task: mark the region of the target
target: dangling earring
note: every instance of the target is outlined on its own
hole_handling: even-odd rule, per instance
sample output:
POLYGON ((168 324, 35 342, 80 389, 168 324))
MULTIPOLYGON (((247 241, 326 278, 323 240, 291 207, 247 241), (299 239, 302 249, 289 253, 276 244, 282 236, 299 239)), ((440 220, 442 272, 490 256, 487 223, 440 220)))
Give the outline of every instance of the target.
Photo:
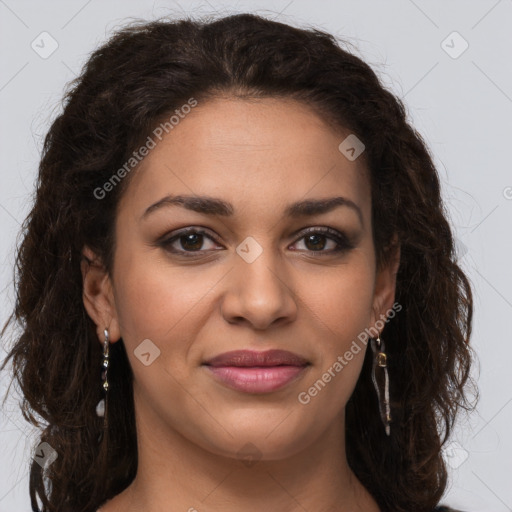
MULTIPOLYGON (((104 419, 103 427, 106 428, 107 422, 107 418, 108 390, 109 384, 107 378, 107 372, 109 364, 109 338, 108 329, 104 328, 104 334, 105 338, 103 343, 102 378, 102 386, 105 393, 105 397, 101 399, 98 403, 96 407, 96 413, 99 417, 103 417, 104 419)), ((103 435, 103 431, 99 436, 99 441, 101 441, 103 435)))
POLYGON ((377 339, 371 339, 371 346, 373 353, 372 379, 378 398, 380 415, 387 435, 390 436, 390 428, 391 418, 389 392, 389 378, 387 366, 387 355, 385 352, 384 342, 380 340, 380 335, 378 335, 377 339))

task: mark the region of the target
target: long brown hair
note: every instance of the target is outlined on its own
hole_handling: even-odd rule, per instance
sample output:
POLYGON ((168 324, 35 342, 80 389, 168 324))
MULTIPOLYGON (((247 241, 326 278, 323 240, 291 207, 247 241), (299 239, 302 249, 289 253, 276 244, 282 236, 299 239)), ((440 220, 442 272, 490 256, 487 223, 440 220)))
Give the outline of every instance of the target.
POLYGON ((137 452, 131 370, 122 341, 111 346, 108 430, 98 444, 102 421, 94 411, 101 396, 101 351, 94 325, 83 306, 80 264, 83 246, 88 245, 101 257, 108 270, 112 269, 116 207, 131 176, 127 176, 101 200, 94 194, 146 139, 158 122, 193 97, 200 103, 218 95, 295 98, 313 107, 327 122, 357 135, 366 147, 364 154, 371 181, 373 236, 378 267, 387 263, 395 234, 401 247, 401 262, 397 277, 396 299, 403 309, 383 330, 389 359, 393 423, 389 439, 384 432, 370 376, 371 362, 368 356, 346 411, 346 443, 349 465, 384 511, 429 512, 438 502, 445 490, 447 475, 441 451, 460 407, 470 408, 467 387, 472 356, 468 343, 471 332, 473 303, 470 283, 457 263, 453 237, 441 196, 438 174, 423 139, 409 123, 403 103, 383 86, 371 68, 331 35, 318 30, 296 28, 247 13, 210 21, 166 20, 133 23, 121 29, 90 56, 80 76, 74 80, 66 94, 62 113, 55 119, 45 139, 34 205, 24 224, 16 261, 16 307, 2 333, 11 325, 20 327, 2 368, 12 359, 12 374, 23 392, 22 411, 26 418, 41 428, 40 442, 48 442, 59 454, 44 473, 39 463, 31 462, 30 493, 33 511, 90 512, 128 486, 137 472, 137 452))

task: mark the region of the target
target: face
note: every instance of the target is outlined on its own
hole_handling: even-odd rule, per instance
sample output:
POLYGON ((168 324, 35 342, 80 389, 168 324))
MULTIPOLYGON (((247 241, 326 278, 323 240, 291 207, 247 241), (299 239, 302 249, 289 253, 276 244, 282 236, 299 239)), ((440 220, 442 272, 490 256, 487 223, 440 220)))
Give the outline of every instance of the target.
POLYGON ((86 276, 85 305, 98 326, 100 341, 105 324, 110 326, 111 342, 122 337, 134 374, 134 391, 137 419, 160 436, 181 437, 210 452, 234 458, 248 442, 256 446, 262 458, 270 460, 290 456, 319 439, 330 428, 343 432, 345 406, 358 379, 366 348, 357 337, 392 306, 394 298, 394 267, 377 273, 371 222, 371 191, 362 157, 350 162, 337 148, 349 133, 336 132, 306 106, 292 100, 262 99, 258 100, 218 99, 199 104, 152 149, 132 176, 119 205, 116 223, 116 245, 112 275, 99 279, 93 288, 94 272, 86 276), (215 366, 204 364, 225 353, 241 349, 259 353, 271 350, 287 350, 300 359, 269 360, 238 357, 215 366))

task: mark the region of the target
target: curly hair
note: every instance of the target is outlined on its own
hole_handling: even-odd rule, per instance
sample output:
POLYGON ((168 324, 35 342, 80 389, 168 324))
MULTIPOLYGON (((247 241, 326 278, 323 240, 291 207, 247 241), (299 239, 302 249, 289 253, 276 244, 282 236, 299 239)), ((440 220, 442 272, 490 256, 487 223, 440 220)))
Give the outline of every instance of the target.
POLYGON ((102 395, 100 372, 102 353, 95 328, 84 307, 81 262, 84 245, 94 249, 111 273, 115 240, 114 226, 117 206, 131 176, 126 176, 104 202, 94 194, 130 156, 162 118, 193 97, 200 103, 221 95, 240 98, 292 98, 309 105, 329 124, 355 134, 366 146, 364 157, 371 181, 372 231, 378 269, 389 261, 394 239, 399 241, 401 261, 396 280, 396 298, 403 310, 385 328, 391 387, 393 426, 390 437, 385 436, 371 382, 371 356, 367 354, 359 380, 346 408, 346 447, 349 466, 385 512, 429 512, 437 505, 446 488, 447 472, 441 453, 460 408, 470 410, 469 392, 472 351, 470 344, 473 304, 470 282, 457 263, 454 239, 441 195, 439 177, 426 143, 408 121, 404 103, 385 88, 372 69, 331 34, 312 28, 297 28, 252 14, 239 14, 212 20, 166 19, 133 22, 121 28, 89 57, 81 73, 66 90, 62 113, 54 120, 45 138, 33 207, 23 225, 23 235, 17 249, 15 275, 16 299, 14 310, 2 332, 10 325, 19 327, 2 368, 12 359, 12 380, 18 383, 24 397, 20 405, 24 418, 41 429, 40 442, 48 442, 58 453, 58 458, 45 470, 32 460, 30 475, 30 496, 33 511, 90 512, 126 488, 137 474, 137 445, 133 397, 133 376, 123 343, 112 344, 109 380, 116 383, 109 390, 109 426, 99 443, 102 421, 94 411, 102 395))

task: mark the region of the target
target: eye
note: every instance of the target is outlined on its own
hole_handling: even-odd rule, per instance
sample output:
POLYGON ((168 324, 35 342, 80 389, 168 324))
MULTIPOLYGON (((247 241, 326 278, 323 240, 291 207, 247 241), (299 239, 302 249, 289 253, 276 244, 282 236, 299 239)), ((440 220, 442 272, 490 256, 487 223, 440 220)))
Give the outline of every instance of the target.
POLYGON ((303 244, 306 249, 293 249, 296 250, 304 250, 312 252, 332 254, 348 250, 354 247, 345 234, 331 228, 325 227, 323 228, 310 228, 300 234, 304 235, 295 243, 298 243, 302 240, 304 240, 303 244))
MULTIPOLYGON (((162 247, 167 251, 171 253, 188 257, 193 257, 200 254, 193 253, 201 253, 212 250, 220 250, 215 245, 219 246, 214 237, 204 230, 199 228, 187 228, 159 241, 158 245, 162 247), (210 241, 210 247, 204 245, 206 241, 210 241)), ((323 254, 330 254, 342 252, 350 249, 354 247, 346 235, 343 233, 328 227, 321 228, 309 228, 299 233, 303 236, 294 243, 299 244, 303 240, 304 248, 296 248, 291 250, 298 250, 323 254)))
POLYGON ((181 254, 188 256, 187 253, 202 252, 212 249, 212 247, 204 247, 205 239, 215 242, 215 240, 204 230, 196 228, 187 228, 168 238, 165 238, 159 242, 159 245, 169 252, 181 254))

